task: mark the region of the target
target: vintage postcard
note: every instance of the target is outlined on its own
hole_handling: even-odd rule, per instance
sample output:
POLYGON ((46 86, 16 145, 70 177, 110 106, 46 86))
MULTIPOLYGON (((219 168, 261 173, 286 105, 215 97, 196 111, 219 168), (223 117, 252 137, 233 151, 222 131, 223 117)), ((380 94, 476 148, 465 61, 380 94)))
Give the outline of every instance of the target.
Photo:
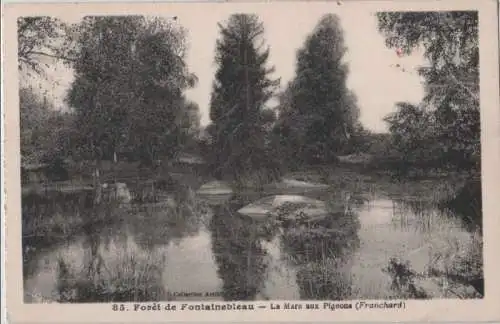
POLYGON ((5 164, 7 313, 10 323, 268 321, 293 322, 500 321, 499 247, 500 239, 499 199, 500 125, 497 1, 459 1, 228 2, 222 3, 9 4, 4 9, 5 164))

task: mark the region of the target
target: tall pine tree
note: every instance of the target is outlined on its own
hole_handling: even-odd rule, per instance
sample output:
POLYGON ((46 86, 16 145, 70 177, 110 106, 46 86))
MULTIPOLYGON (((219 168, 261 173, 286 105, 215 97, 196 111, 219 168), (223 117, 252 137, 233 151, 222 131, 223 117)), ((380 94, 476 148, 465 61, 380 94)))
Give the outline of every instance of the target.
POLYGON ((257 170, 262 168, 266 159, 266 126, 269 119, 269 111, 265 106, 266 102, 270 99, 276 86, 279 84, 279 80, 273 80, 269 76, 274 70, 265 66, 269 56, 269 48, 263 48, 263 41, 264 27, 256 15, 240 14, 233 14, 229 19, 226 25, 219 24, 220 36, 216 44, 216 50, 215 61, 218 66, 211 98, 210 117, 212 121, 214 144, 214 164, 216 176, 220 178, 228 176, 234 179, 246 176, 257 170))
POLYGON ((336 155, 346 151, 358 120, 359 114, 355 95, 348 90, 346 83, 348 72, 348 68, 343 59, 346 49, 344 42, 343 31, 340 25, 339 18, 334 15, 326 15, 321 19, 312 33, 306 40, 304 47, 298 51, 295 79, 290 83, 282 102, 280 124, 283 139, 287 142, 287 134, 293 133, 293 149, 291 153, 303 163, 328 163, 334 161, 336 155))

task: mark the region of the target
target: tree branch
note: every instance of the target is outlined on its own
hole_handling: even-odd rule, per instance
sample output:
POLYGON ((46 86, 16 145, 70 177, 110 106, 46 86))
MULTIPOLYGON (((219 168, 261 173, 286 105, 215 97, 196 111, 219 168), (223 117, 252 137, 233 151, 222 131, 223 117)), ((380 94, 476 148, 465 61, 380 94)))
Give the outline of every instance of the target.
POLYGON ((478 95, 476 94, 466 86, 459 80, 456 77, 456 76, 450 73, 451 74, 449 74, 452 80, 463 89, 468 92, 468 93, 472 98, 475 101, 479 104, 479 102, 480 100, 478 95))
POLYGON ((76 61, 76 58, 73 58, 62 55, 58 55, 52 54, 36 51, 32 51, 28 53, 32 55, 37 55, 44 56, 52 58, 60 59, 69 61, 74 62, 76 61))

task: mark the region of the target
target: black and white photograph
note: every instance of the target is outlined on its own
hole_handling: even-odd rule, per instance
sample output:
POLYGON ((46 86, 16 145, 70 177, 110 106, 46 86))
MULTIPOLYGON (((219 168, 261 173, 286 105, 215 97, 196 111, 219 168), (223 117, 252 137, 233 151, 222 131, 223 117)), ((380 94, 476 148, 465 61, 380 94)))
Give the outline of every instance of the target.
POLYGON ((272 301, 279 300, 300 301, 482 299, 489 293, 484 284, 482 175, 479 26, 478 11, 375 11, 333 2, 342 9, 290 15, 285 11, 206 11, 203 18, 172 10, 149 14, 94 15, 68 11, 65 15, 30 15, 17 18, 17 65, 19 98, 21 214, 16 216, 22 224, 22 295, 25 304, 58 303, 198 302, 203 309, 215 302, 272 301))

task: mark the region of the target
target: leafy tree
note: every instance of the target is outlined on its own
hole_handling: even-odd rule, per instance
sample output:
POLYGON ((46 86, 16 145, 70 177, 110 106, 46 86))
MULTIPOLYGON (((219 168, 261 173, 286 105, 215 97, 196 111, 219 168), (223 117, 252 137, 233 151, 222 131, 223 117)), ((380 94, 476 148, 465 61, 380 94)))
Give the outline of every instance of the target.
POLYGON ((20 90, 20 115, 21 155, 22 163, 34 163, 51 162, 56 155, 65 155, 69 149, 69 135, 72 119, 70 114, 57 111, 47 99, 42 97, 35 91, 31 88, 23 87, 20 90))
POLYGON ((397 103, 397 111, 386 118, 390 125, 389 130, 393 135, 392 140, 393 145, 397 148, 405 162, 416 162, 422 159, 428 158, 425 152, 431 152, 433 148, 433 140, 436 131, 433 127, 435 124, 433 119, 433 115, 417 106, 407 103, 397 103))
POLYGON ((68 94, 68 102, 76 111, 76 120, 82 135, 79 139, 78 146, 86 159, 94 160, 110 159, 116 147, 124 142, 122 135, 128 130, 126 111, 129 107, 138 103, 133 96, 134 82, 132 70, 134 66, 132 56, 132 44, 135 39, 137 28, 141 22, 139 17, 85 17, 80 26, 80 31, 78 39, 79 51, 78 58, 74 65, 75 79, 68 94))
POLYGON ((139 40, 137 44, 137 52, 139 84, 134 87, 139 90, 140 104, 133 111, 130 124, 129 143, 134 151, 139 152, 143 162, 150 163, 162 157, 171 158, 179 151, 186 137, 199 122, 199 117, 194 106, 186 100, 183 94, 184 90, 196 84, 196 77, 188 72, 184 61, 187 48, 185 42, 186 35, 184 29, 177 29, 159 18, 150 23, 144 32, 139 35, 139 40))
POLYGON ((281 96, 280 120, 277 131, 294 151, 288 152, 305 163, 317 162, 326 163, 334 161, 337 154, 348 150, 350 139, 355 130, 359 114, 355 95, 346 87, 346 81, 348 74, 348 66, 342 61, 346 50, 339 18, 334 15, 326 15, 320 21, 312 33, 307 39, 303 48, 299 50, 297 56, 296 77, 281 96), (288 137, 293 133, 293 138, 288 137))
MULTIPOLYGON (((21 81, 19 93, 20 103, 21 138, 21 157, 23 165, 29 164, 48 163, 50 168, 46 170, 46 174, 50 179, 67 180, 67 172, 63 166, 65 157, 70 153, 71 144, 73 115, 55 110, 52 103, 30 86, 23 85, 21 81)), ((34 72, 37 76, 45 76, 46 68, 50 68, 54 63, 62 62, 70 65, 74 60, 74 46, 71 27, 54 17, 39 16, 37 17, 18 17, 18 68, 25 76, 32 77, 34 72)))
POLYGON ((18 28, 17 32, 18 38, 18 67, 20 71, 26 68, 39 74, 43 74, 43 57, 53 59, 61 60, 64 62, 69 63, 74 60, 71 33, 71 27, 56 18, 43 16, 37 17, 20 17, 18 20, 18 28))
POLYGON ((78 49, 78 58, 74 65, 75 78, 68 96, 69 103, 76 109, 77 121, 81 134, 78 145, 85 157, 95 160, 112 159, 117 151, 130 150, 140 157, 141 161, 150 165, 156 160, 166 156, 171 158, 179 146, 178 140, 185 128, 178 123, 184 113, 186 102, 183 96, 183 90, 195 84, 195 77, 188 72, 184 62, 185 48, 185 32, 160 19, 147 19, 141 16, 115 16, 113 17, 86 17, 79 26, 78 49))
POLYGON ((256 15, 235 14, 230 17, 226 26, 219 24, 221 37, 217 40, 215 61, 218 66, 211 96, 210 115, 213 125, 211 129, 213 134, 216 172, 218 177, 225 175, 231 176, 244 175, 262 167, 269 156, 266 151, 266 127, 273 118, 271 112, 265 109, 265 104, 272 97, 275 87, 279 84, 279 80, 272 80, 269 76, 274 70, 265 66, 269 56, 269 49, 263 49, 263 42, 264 27, 256 15))
POLYGON ((402 124, 398 121, 411 117, 415 110, 399 110, 396 116, 391 116, 387 121, 398 124, 391 126, 394 136, 408 138, 413 136, 412 142, 418 142, 421 137, 430 137, 433 142, 432 148, 438 148, 432 153, 428 152, 424 154, 436 154, 435 158, 441 158, 467 168, 479 163, 480 147, 479 84, 478 13, 469 11, 451 12, 387 12, 378 14, 379 30, 385 35, 387 47, 401 48, 403 52, 408 54, 418 48, 423 48, 430 65, 420 68, 419 73, 424 77, 426 94, 423 102, 418 109, 428 111, 419 113, 429 119, 433 124, 426 124, 419 128, 410 126, 410 122, 402 124), (405 112, 411 115, 404 116, 405 112))
POLYGON ((177 123, 181 125, 181 128, 185 130, 185 134, 191 138, 197 137, 201 127, 200 122, 201 115, 200 117, 199 107, 197 103, 184 99, 185 102, 183 107, 182 112, 179 117, 179 122, 177 123))
POLYGON ((420 72, 426 80, 427 91, 426 102, 431 103, 438 107, 448 104, 449 99, 458 105, 466 105, 479 106, 479 74, 478 21, 478 13, 473 11, 456 11, 454 12, 390 12, 378 13, 379 30, 386 36, 386 46, 393 48, 400 48, 405 53, 409 54, 416 49, 424 47, 424 56, 430 61, 430 67, 421 67, 420 72))
MULTIPOLYGON (((69 130, 68 123, 71 119, 70 115, 55 111, 51 103, 30 86, 21 85, 19 90, 20 108, 21 142, 21 155, 23 163, 38 163, 51 160, 57 154, 67 149, 67 138, 62 134, 67 134, 69 130)), ((42 76, 46 68, 56 61, 72 63, 72 52, 70 27, 56 18, 44 16, 37 17, 18 17, 18 27, 17 31, 18 41, 18 69, 30 76, 32 72, 42 76)))
POLYGON ((350 138, 349 145, 349 150, 346 152, 359 153, 369 153, 372 146, 373 136, 372 132, 365 128, 361 123, 362 122, 357 121, 353 127, 353 132, 350 138))
POLYGON ((39 163, 41 159, 41 152, 39 151, 41 144, 42 134, 45 136, 49 110, 48 103, 40 98, 31 88, 21 88, 19 92, 20 98, 20 126, 21 148, 21 159, 23 163, 39 163))

